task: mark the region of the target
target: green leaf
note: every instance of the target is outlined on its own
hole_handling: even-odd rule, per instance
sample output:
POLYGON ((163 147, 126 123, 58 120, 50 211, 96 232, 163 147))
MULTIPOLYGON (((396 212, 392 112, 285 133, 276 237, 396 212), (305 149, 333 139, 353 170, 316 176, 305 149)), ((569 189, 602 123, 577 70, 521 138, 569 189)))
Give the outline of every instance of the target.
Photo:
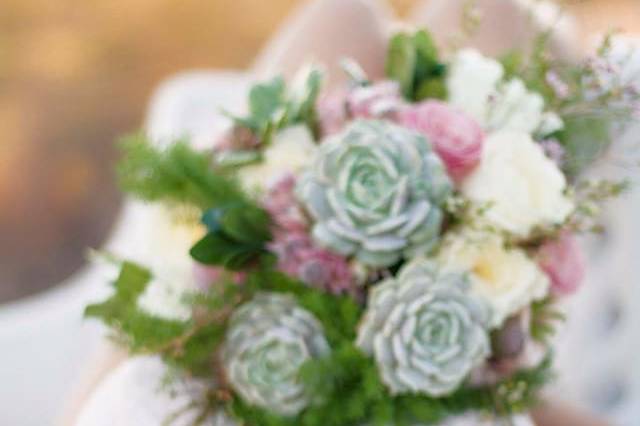
POLYGON ((403 94, 409 99, 413 97, 414 80, 417 57, 417 53, 412 38, 408 35, 404 33, 399 33, 392 37, 389 47, 386 64, 386 75, 399 83, 403 94))
POLYGON ((269 215, 264 209, 249 205, 240 204, 225 209, 223 213, 219 218, 221 228, 227 236, 236 241, 249 244, 259 245, 271 239, 271 231, 270 233, 271 220, 269 215))
POLYGON ((571 176, 576 176, 588 166, 601 156, 611 143, 611 122, 610 118, 606 116, 586 116, 564 117, 565 128, 556 136, 566 150, 565 163, 565 171, 571 176))
POLYGON ((445 80, 446 72, 446 66, 440 62, 437 48, 431 36, 428 32, 421 30, 412 35, 401 33, 394 36, 390 42, 387 59, 386 72, 388 77, 399 82, 404 96, 411 101, 417 101, 429 98, 446 98, 446 90, 445 80))
POLYGON ((284 97, 285 93, 285 84, 282 77, 277 77, 272 80, 254 85, 250 91, 249 98, 249 108, 252 121, 259 123, 270 121, 279 110, 284 107, 285 101, 284 97))
POLYGON ((415 98, 419 101, 426 99, 439 99, 443 100, 447 98, 448 93, 446 84, 444 80, 440 79, 430 79, 422 82, 419 86, 416 92, 415 98))
POLYGON ((242 203, 209 210, 203 214, 202 222, 207 226, 209 231, 207 235, 193 246, 190 252, 191 256, 200 263, 211 265, 218 265, 233 270, 240 270, 251 262, 266 254, 265 243, 271 239, 270 226, 270 217, 263 209, 242 203))

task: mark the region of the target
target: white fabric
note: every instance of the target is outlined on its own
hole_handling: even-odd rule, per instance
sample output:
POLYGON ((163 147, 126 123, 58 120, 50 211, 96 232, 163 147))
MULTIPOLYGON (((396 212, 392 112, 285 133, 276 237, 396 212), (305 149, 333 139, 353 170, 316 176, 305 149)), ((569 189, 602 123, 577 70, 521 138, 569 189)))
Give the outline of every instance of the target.
MULTIPOLYGON (((106 377, 99 388, 92 394, 79 415, 75 426, 161 426, 169 419, 174 419, 170 426, 191 426, 201 413, 197 408, 187 409, 193 402, 190 393, 197 390, 200 384, 195 382, 180 383, 174 394, 160 390, 167 371, 161 360, 152 357, 133 358, 125 362, 106 377)), ((218 413, 206 420, 202 426, 233 426, 232 422, 218 413)))
MULTIPOLYGON (((168 418, 189 404, 189 397, 183 394, 172 397, 165 392, 159 392, 158 389, 165 374, 165 368, 158 359, 149 357, 129 359, 107 376, 85 404, 74 426, 159 426, 168 418)), ((534 426, 528 416, 517 416, 510 419, 497 420, 479 415, 471 414, 450 419, 440 426, 534 426)), ((231 421, 219 415, 210 419, 202 426, 231 426, 231 421)), ((189 411, 171 426, 186 426, 197 415, 197 411, 189 411)))

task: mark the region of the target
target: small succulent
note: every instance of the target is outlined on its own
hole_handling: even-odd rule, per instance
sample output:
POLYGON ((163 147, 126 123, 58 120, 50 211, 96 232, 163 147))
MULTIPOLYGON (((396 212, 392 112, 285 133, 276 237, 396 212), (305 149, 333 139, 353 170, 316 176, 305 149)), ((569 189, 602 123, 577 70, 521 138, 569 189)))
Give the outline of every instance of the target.
POLYGON ((392 394, 411 393, 421 393, 436 397, 446 395, 457 389, 468 374, 488 357, 490 350, 488 331, 489 312, 485 304, 469 292, 466 276, 462 274, 440 272, 435 264, 425 259, 416 259, 401 269, 397 277, 389 279, 373 288, 369 295, 368 307, 358 333, 357 345, 365 352, 374 356, 383 381, 392 394))
POLYGON ((342 255, 355 257, 364 264, 375 267, 389 267, 401 259, 428 253, 438 241, 443 215, 441 207, 451 190, 451 183, 440 160, 423 136, 388 122, 371 120, 356 120, 345 130, 322 144, 311 169, 301 179, 297 188, 298 197, 315 222, 312 231, 313 238, 318 244, 342 255))
POLYGON ((223 362, 228 380, 234 391, 248 403, 265 408, 280 415, 295 416, 308 405, 309 397, 307 390, 299 378, 299 369, 308 360, 325 355, 329 352, 329 346, 323 334, 321 325, 312 314, 298 306, 294 298, 288 295, 269 293, 260 293, 236 310, 230 320, 223 353, 223 362))

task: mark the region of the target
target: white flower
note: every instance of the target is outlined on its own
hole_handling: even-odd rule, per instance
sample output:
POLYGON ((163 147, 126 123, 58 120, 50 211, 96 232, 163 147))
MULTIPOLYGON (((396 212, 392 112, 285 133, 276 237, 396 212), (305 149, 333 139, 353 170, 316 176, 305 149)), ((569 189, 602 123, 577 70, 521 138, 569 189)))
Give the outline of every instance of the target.
POLYGON ((501 230, 509 232, 520 237, 526 237, 537 226, 559 224, 565 220, 574 207, 572 201, 565 195, 566 183, 565 177, 553 161, 546 156, 541 146, 535 143, 527 133, 509 132, 497 132, 486 138, 480 165, 462 182, 461 192, 472 201, 486 206, 481 219, 501 230))
POLYGON ((500 63, 484 56, 474 49, 463 49, 455 56, 448 75, 447 82, 449 101, 452 105, 461 109, 475 118, 482 124, 486 123, 489 107, 489 101, 496 91, 496 87, 503 77, 504 71, 500 63))
POLYGON ((487 234, 467 231, 449 234, 443 243, 438 255, 439 260, 445 270, 456 272, 468 272, 471 279, 471 288, 473 292, 484 298, 492 308, 491 326, 495 328, 500 326, 506 318, 529 305, 532 301, 542 299, 547 295, 550 283, 548 278, 535 262, 528 258, 523 250, 514 248, 508 249, 504 246, 504 241, 498 236, 494 234, 487 234))
POLYGON ((490 58, 485 57, 474 49, 466 49, 459 52, 454 59, 448 76, 447 83, 450 103, 474 117, 487 131, 506 130, 519 131, 529 133, 538 132, 545 135, 562 128, 563 124, 557 115, 550 116, 544 112, 544 101, 541 95, 527 90, 522 80, 515 78, 505 82, 503 78, 504 70, 500 63, 490 58))
POLYGON ((270 144, 263 152, 263 159, 261 163, 243 167, 238 171, 238 176, 243 186, 250 191, 263 192, 279 178, 288 173, 297 174, 311 164, 311 160, 314 158, 317 147, 308 128, 304 124, 286 128, 275 135, 270 144))
POLYGON ((151 271, 153 278, 148 284, 145 291, 138 300, 138 306, 147 313, 167 319, 185 320, 191 317, 191 307, 183 301, 183 295, 196 289, 196 285, 193 275, 193 261, 189 255, 189 249, 205 232, 201 226, 187 224, 177 219, 177 212, 160 205, 152 205, 135 202, 127 206, 122 224, 109 247, 110 251, 119 253, 122 257, 144 266, 151 271))

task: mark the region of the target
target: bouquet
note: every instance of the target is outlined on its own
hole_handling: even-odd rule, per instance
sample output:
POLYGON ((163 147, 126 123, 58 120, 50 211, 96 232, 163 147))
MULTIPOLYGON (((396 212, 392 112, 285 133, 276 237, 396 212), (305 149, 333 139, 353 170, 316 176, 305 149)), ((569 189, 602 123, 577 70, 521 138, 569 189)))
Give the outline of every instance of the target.
POLYGON ((195 424, 266 426, 423 425, 455 422, 474 414, 473 424, 507 422, 536 404, 540 389, 553 377, 551 339, 563 316, 557 303, 578 289, 586 266, 575 235, 598 230, 599 203, 624 191, 625 181, 585 179, 583 169, 609 152, 617 131, 640 110, 640 93, 611 54, 611 38, 605 38, 597 55, 579 64, 561 63, 547 54, 544 33, 532 52, 512 52, 496 60, 471 49, 439 52, 427 31, 397 33, 389 43, 385 81, 371 81, 355 61, 342 63, 348 82, 338 90, 323 90, 323 67, 310 64, 290 83, 279 76, 251 87, 245 116, 228 115, 232 125, 208 151, 198 151, 182 140, 160 150, 141 133, 124 139, 119 175, 123 189, 145 201, 163 203, 195 240, 189 252, 193 268, 189 289, 163 302, 178 307, 180 315, 166 318, 140 303, 158 281, 176 279, 110 254, 120 271, 110 298, 86 308, 86 315, 104 321, 113 331, 113 337, 135 354, 157 354, 168 367, 167 392, 185 392, 198 412, 195 424), (177 386, 187 378, 198 386, 177 386))

